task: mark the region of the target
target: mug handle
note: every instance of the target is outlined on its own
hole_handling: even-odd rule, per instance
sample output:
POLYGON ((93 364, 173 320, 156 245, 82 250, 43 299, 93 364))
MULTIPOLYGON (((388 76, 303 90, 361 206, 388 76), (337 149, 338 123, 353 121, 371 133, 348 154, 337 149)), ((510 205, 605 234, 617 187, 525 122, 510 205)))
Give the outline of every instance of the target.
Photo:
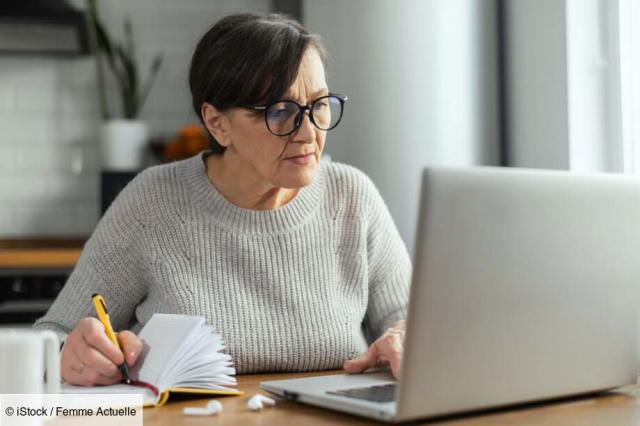
POLYGON ((44 339, 46 379, 44 389, 45 393, 53 394, 60 393, 60 364, 59 343, 57 335, 51 331, 42 331, 41 334, 44 339))

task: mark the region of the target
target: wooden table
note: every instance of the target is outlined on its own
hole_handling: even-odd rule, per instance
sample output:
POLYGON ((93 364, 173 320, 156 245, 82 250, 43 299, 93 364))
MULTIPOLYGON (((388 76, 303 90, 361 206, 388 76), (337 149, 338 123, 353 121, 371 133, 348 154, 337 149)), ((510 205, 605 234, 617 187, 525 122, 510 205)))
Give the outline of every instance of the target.
MULTIPOLYGON (((238 388, 246 393, 242 396, 220 398, 224 408, 223 413, 210 417, 189 417, 182 414, 183 406, 206 406, 207 399, 171 402, 162 407, 144 409, 144 426, 177 425, 258 425, 263 426, 274 425, 278 426, 297 425, 333 425, 338 424, 363 425, 381 424, 375 421, 287 401, 281 401, 273 408, 266 407, 260 412, 251 412, 246 407, 246 400, 254 394, 260 392, 259 385, 261 381, 303 377, 339 372, 251 375, 238 376, 238 388)), ((588 425, 624 426, 640 425, 640 386, 634 385, 594 397, 575 398, 558 402, 530 405, 513 409, 491 411, 493 412, 451 418, 428 423, 454 426, 507 425, 581 426, 588 425)))

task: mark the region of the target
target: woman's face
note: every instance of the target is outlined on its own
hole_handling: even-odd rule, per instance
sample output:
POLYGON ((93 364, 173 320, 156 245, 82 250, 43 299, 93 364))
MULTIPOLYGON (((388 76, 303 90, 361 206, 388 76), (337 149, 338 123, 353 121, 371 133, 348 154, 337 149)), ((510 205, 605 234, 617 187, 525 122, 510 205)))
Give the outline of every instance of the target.
MULTIPOLYGON (((284 136, 277 136, 271 133, 265 123, 264 111, 257 111, 241 108, 235 108, 221 115, 220 124, 224 131, 215 131, 209 128, 220 143, 227 148, 223 156, 233 156, 235 160, 239 160, 244 172, 249 171, 255 173, 256 177, 275 187, 292 188, 299 188, 310 184, 315 175, 325 143, 326 132, 318 129, 311 122, 307 113, 303 114, 303 119, 299 128, 291 134, 284 136)), ((314 48, 309 48, 303 56, 297 77, 283 98, 295 101, 301 105, 308 105, 318 98, 329 93, 325 77, 324 67, 319 55, 314 48)), ((205 121, 208 121, 205 113, 205 121)))

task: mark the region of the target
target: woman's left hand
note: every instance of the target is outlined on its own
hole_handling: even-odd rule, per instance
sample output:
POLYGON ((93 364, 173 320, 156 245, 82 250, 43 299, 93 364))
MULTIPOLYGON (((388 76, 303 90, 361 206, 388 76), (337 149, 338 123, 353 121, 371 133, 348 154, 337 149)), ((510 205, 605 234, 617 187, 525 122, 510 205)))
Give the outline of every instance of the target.
POLYGON ((400 374, 403 352, 405 332, 405 320, 401 320, 396 323, 374 342, 365 353, 354 359, 345 361, 343 365, 344 370, 350 373, 359 373, 364 371, 369 368, 377 366, 390 366, 393 375, 397 380, 400 374))

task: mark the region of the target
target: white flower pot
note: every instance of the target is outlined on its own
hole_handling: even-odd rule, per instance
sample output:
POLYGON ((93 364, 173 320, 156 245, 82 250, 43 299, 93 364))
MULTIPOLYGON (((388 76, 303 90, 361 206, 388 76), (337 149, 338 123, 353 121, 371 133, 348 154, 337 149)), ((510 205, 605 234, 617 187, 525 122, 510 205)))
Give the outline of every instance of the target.
POLYGON ((102 166, 104 170, 121 171, 138 171, 143 167, 144 155, 147 148, 149 137, 148 124, 141 120, 115 119, 103 123, 102 134, 102 166))

